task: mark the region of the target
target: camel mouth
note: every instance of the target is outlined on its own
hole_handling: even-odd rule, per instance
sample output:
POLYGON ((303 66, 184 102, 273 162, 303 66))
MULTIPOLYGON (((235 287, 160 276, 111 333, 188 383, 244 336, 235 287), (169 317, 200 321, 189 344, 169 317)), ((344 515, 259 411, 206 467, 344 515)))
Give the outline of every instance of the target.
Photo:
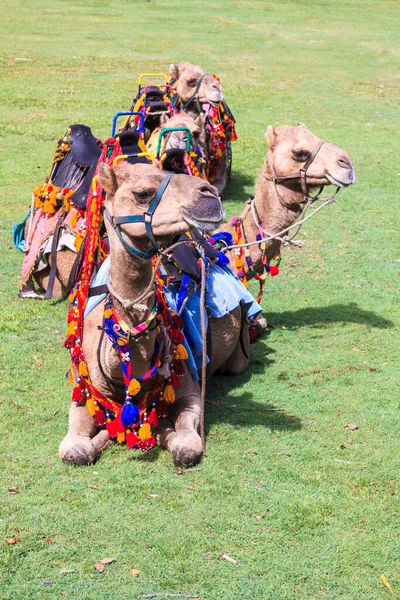
POLYGON ((354 183, 355 183, 355 175, 353 171, 347 182, 337 179, 331 175, 330 174, 326 174, 327 179, 331 184, 341 188, 345 188, 348 187, 354 183))
POLYGON ((211 232, 218 228, 220 224, 225 218, 225 213, 218 200, 219 207, 212 196, 206 200, 213 201, 215 214, 200 215, 195 211, 190 212, 183 207, 182 209, 182 215, 185 221, 190 225, 198 229, 207 233, 211 232))

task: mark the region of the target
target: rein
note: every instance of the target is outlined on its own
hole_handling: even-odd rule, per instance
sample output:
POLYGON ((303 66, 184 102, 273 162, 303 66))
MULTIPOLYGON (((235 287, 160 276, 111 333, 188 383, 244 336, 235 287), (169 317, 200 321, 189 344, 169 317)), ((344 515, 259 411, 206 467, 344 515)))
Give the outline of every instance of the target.
POLYGON ((201 84, 203 80, 206 75, 206 73, 204 73, 199 79, 196 86, 195 90, 192 96, 186 102, 182 104, 182 110, 186 112, 186 110, 194 100, 196 100, 197 108, 200 114, 202 111, 199 100, 198 94, 201 84))

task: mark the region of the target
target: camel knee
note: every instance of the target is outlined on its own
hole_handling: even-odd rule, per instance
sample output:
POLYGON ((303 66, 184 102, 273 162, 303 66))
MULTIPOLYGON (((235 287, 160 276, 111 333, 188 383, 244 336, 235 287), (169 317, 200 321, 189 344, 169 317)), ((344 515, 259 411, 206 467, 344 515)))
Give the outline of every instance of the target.
POLYGON ((179 467, 189 467, 198 463, 202 455, 202 445, 200 436, 197 432, 189 431, 182 431, 175 435, 172 445, 171 451, 175 465, 179 467))
POLYGON ((78 438, 67 435, 61 443, 59 447, 59 455, 62 461, 66 463, 81 466, 89 465, 94 463, 97 457, 98 453, 90 438, 78 438))

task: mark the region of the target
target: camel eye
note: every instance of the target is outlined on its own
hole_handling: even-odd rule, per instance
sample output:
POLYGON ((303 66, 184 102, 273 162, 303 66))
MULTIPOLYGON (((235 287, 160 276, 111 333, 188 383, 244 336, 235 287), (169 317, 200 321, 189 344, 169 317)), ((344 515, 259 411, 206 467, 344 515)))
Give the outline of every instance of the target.
POLYGON ((139 192, 134 192, 135 199, 139 202, 138 203, 144 204, 148 203, 150 199, 153 195, 154 194, 154 190, 149 190, 145 191, 139 192))
POLYGON ((193 137, 197 140, 199 138, 200 134, 200 132, 198 131, 193 131, 192 136, 193 134, 193 137))
POLYGON ((292 155, 295 161, 300 162, 305 162, 310 156, 310 152, 306 150, 302 149, 298 150, 294 150, 292 151, 292 155))
POLYGON ((188 87, 195 87, 197 83, 197 80, 195 79, 191 79, 186 82, 188 87))

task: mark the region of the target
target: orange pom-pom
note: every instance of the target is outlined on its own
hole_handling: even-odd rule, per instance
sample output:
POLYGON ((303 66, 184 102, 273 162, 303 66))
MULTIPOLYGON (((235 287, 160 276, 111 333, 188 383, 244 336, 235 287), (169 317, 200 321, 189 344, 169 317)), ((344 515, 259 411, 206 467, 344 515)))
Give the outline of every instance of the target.
POLYGON ((135 379, 132 379, 128 387, 128 393, 130 396, 134 396, 140 392, 141 386, 140 382, 135 379))
POLYGON ((165 387, 164 392, 164 399, 168 404, 172 404, 175 400, 175 392, 174 388, 171 384, 167 384, 165 387))
POLYGON ((84 362, 80 362, 78 368, 79 372, 81 376, 86 377, 88 376, 88 370, 86 365, 84 362))
POLYGON ((182 345, 184 344, 178 344, 176 348, 176 353, 175 355, 177 359, 184 360, 188 359, 188 354, 186 348, 182 345))

